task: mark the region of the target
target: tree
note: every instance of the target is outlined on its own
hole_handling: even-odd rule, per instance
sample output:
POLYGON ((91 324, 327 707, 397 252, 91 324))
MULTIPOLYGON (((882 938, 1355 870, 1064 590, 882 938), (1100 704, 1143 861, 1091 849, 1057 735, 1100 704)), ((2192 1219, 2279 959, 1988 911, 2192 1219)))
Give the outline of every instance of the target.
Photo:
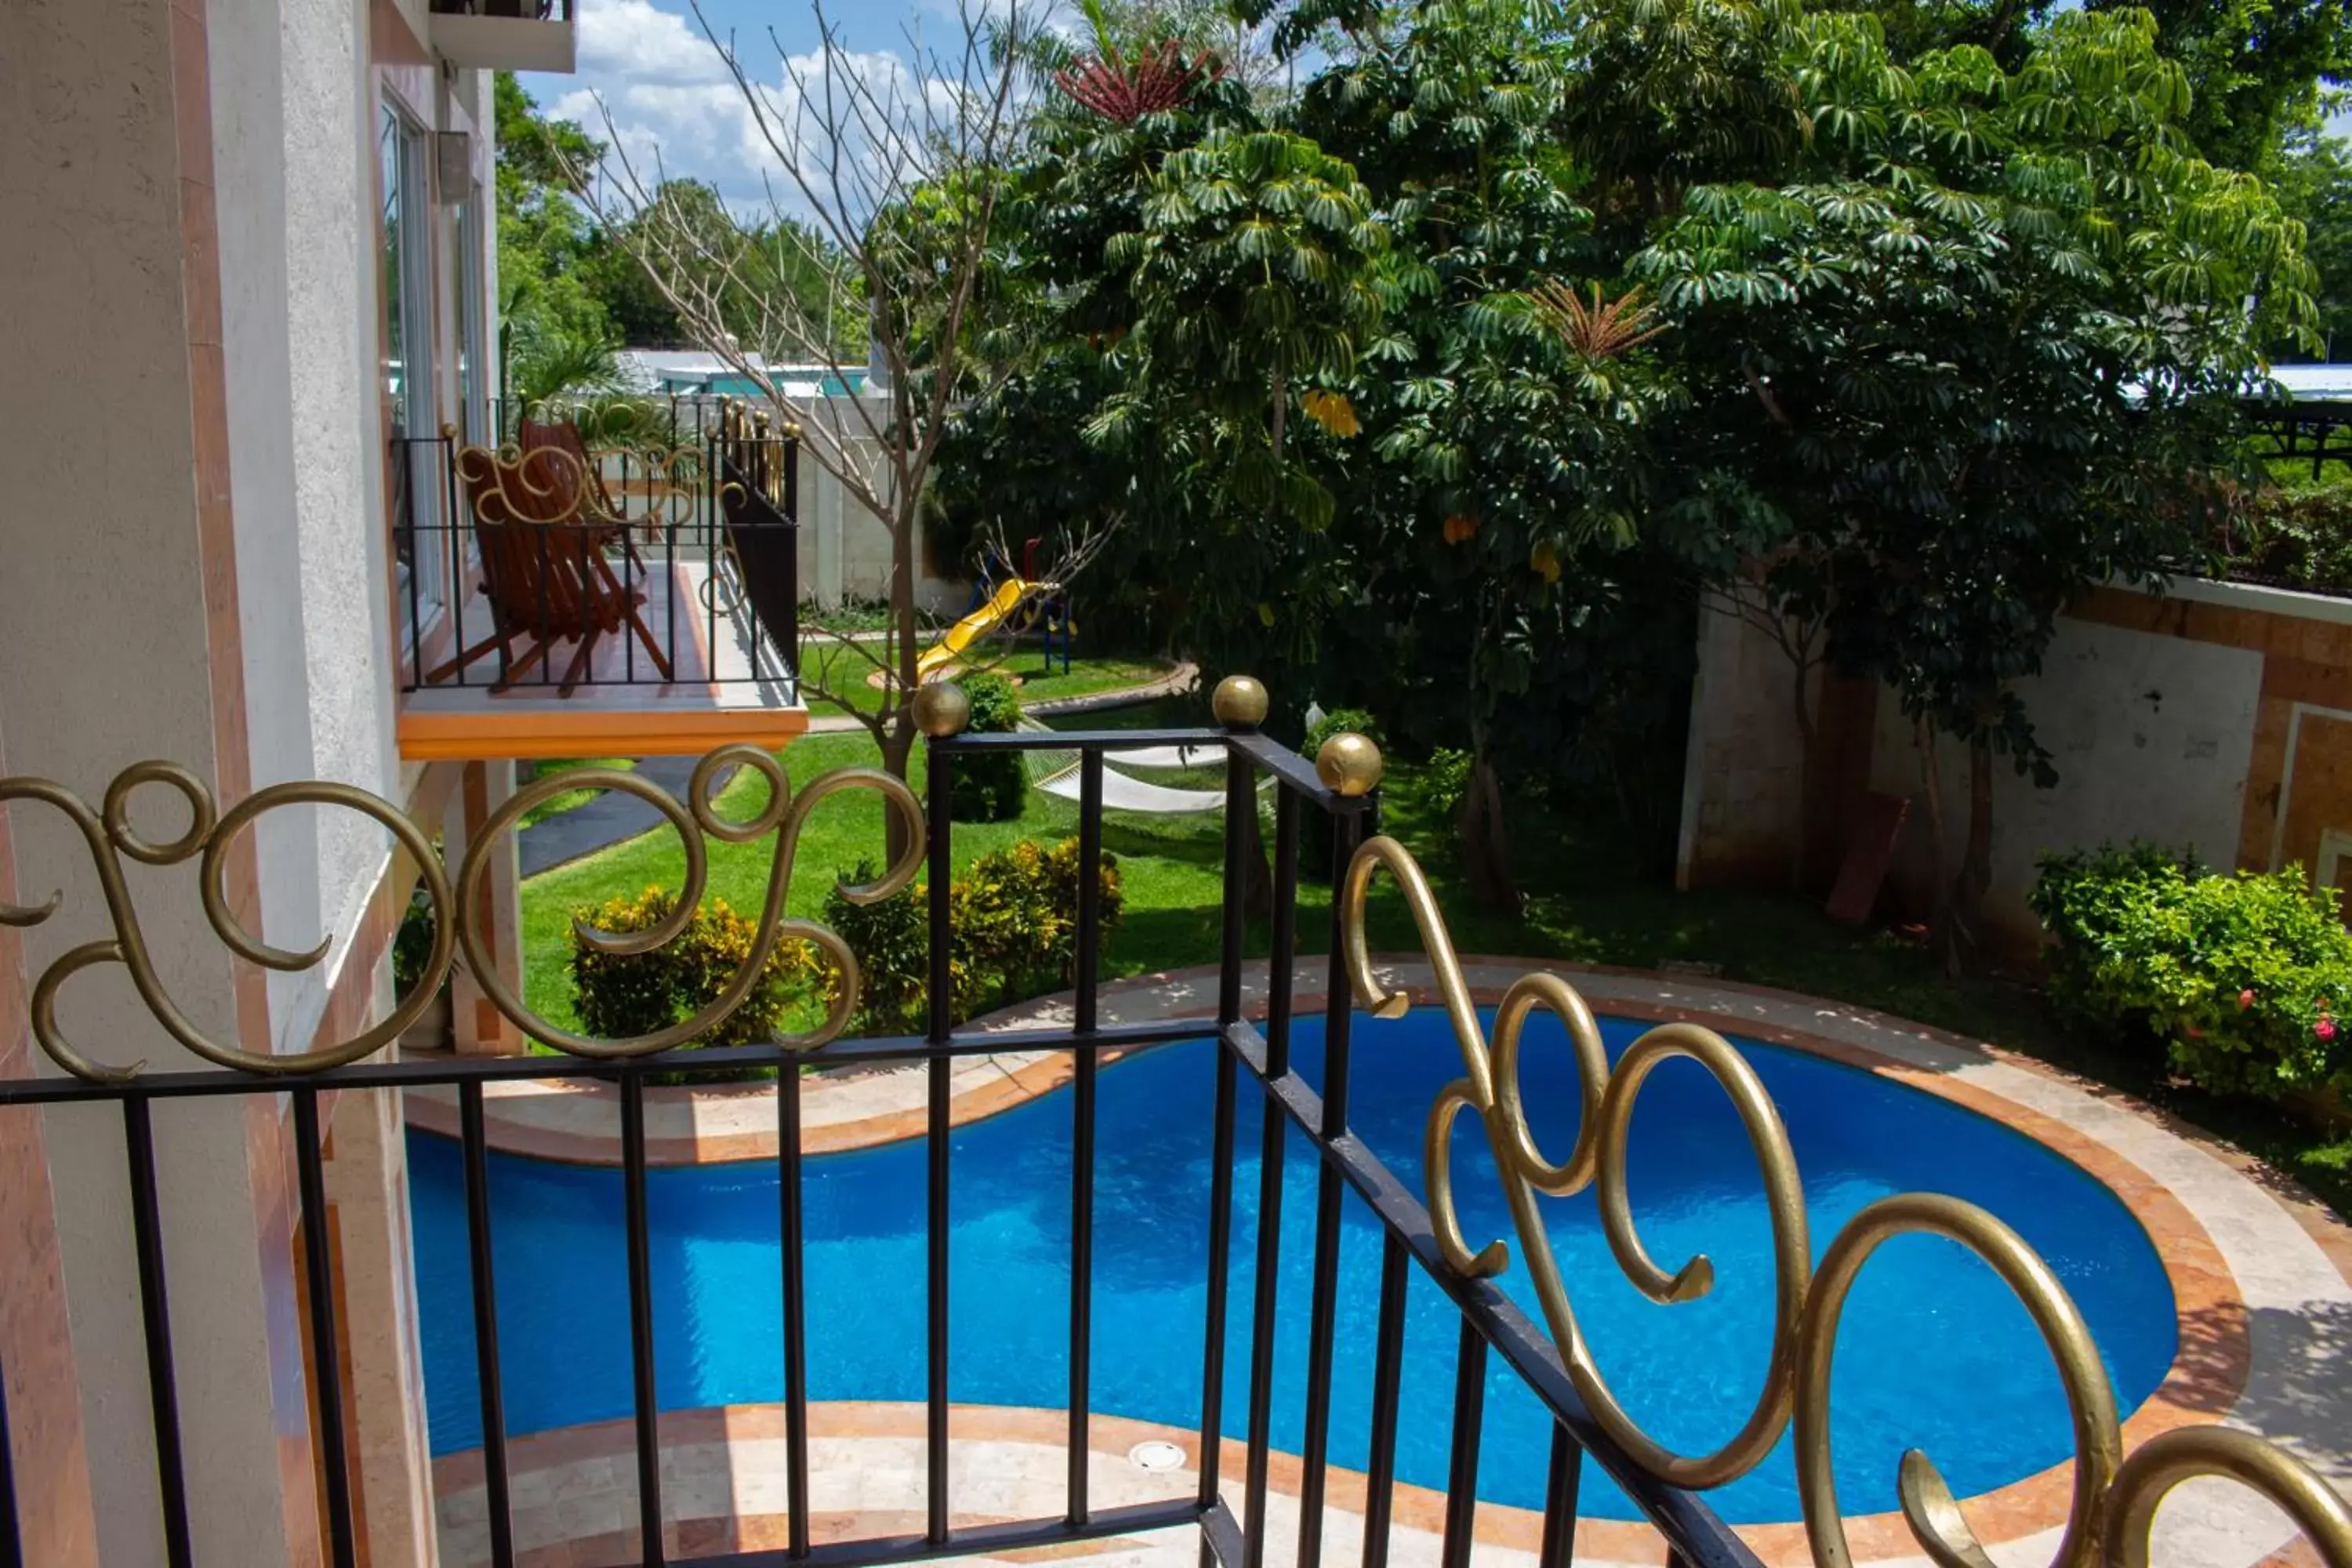
POLYGON ((1041 109, 1037 142, 1007 205, 1006 316, 1021 324, 1003 351, 1013 373, 961 416, 950 502, 970 520, 1045 516, 1119 525, 1103 575, 1118 585, 1150 581, 1172 635, 1214 669, 1255 673, 1293 709, 1304 702, 1294 679, 1310 668, 1321 619, 1346 594, 1324 576, 1335 468, 1351 443, 1336 400, 1380 311, 1372 268, 1384 240, 1354 170, 1308 139, 1267 127, 1248 85, 1148 14, 1129 20, 1098 11, 1090 51, 1058 60, 1057 89, 1041 109), (1121 90, 1093 90, 1108 76, 1121 90))
POLYGON ((1602 226, 1628 235, 1636 247, 1645 225, 1680 207, 1683 193, 1695 184, 1776 177, 1801 147, 1809 130, 1783 60, 1788 37, 1801 13, 1799 0, 1596 0, 1576 18, 1561 126, 1565 142, 1600 176, 1602 226))
POLYGON ((2047 784, 2055 770, 2011 684, 2036 670, 2064 605, 2108 576, 2154 578, 2187 550, 2194 476, 2226 460, 2230 429, 2215 417, 2272 337, 2307 331, 2311 310, 2299 231, 2257 179, 2217 169, 2184 150, 2188 85, 2144 14, 2073 14, 2053 17, 2015 73, 1972 46, 1937 52, 1894 70, 1874 17, 1810 17, 1799 77, 1816 131, 1805 177, 1785 185, 1706 187, 1637 266, 1684 330, 1706 417, 1738 442, 1724 482, 1751 486, 1790 531, 1761 570, 1761 588, 1778 613, 1819 619, 1831 664, 1893 686, 1917 734, 1939 864, 1945 858, 1934 739, 1946 734, 1968 747, 1968 831, 1956 876, 1939 896, 1936 927, 1950 963, 1963 958, 1990 868, 1994 757, 2047 784))
POLYGON ((574 122, 541 115, 511 73, 500 72, 494 79, 494 110, 498 151, 496 175, 498 269, 501 293, 500 389, 530 398, 551 395, 611 375, 611 325, 588 276, 596 253, 596 237, 586 211, 572 195, 574 169, 595 163, 604 148, 574 122))
POLYGON ((2046 19, 2057 0, 1809 0, 1809 10, 1867 13, 1878 19, 1890 54, 1897 62, 1907 62, 1927 54, 1961 46, 1973 46, 1990 51, 2005 70, 2020 67, 2033 49, 2032 27, 2046 19))
MULTIPOLYGON (((2352 351, 2352 149, 2342 137, 2305 132, 2291 136, 2275 173, 2274 188, 2284 209, 2305 226, 2305 251, 2317 276, 2315 294, 2322 357, 2332 360, 2339 344, 2352 351)), ((2292 341, 2273 346, 2290 356, 2299 349, 2292 341)))
MULTIPOLYGON (((800 426, 804 451, 887 531, 892 545, 888 625, 879 643, 843 638, 830 665, 802 661, 804 689, 839 703, 872 732, 888 772, 904 779, 913 745, 919 629, 915 597, 921 520, 940 441, 960 402, 989 393, 1007 373, 979 352, 1000 202, 1029 135, 1026 89, 1041 8, 1015 2, 1003 6, 962 5, 957 37, 944 52, 910 41, 911 62, 858 53, 819 3, 814 60, 792 56, 778 45, 783 89, 771 88, 697 5, 695 14, 740 94, 772 165, 765 213, 751 220, 615 151, 593 189, 598 218, 672 308, 685 338, 715 353, 800 426), (792 396, 776 371, 782 363, 822 364, 837 379, 868 368, 875 379, 860 397, 792 396), (867 317, 868 353, 852 359, 839 328, 836 290, 795 287, 808 268, 828 280, 846 273, 867 317), (875 669, 887 678, 883 700, 870 710, 842 689, 875 669), (772 242, 799 257, 786 267, 772 263, 772 242)), ((1072 559, 1055 573, 1065 579, 1082 563, 1072 559)))
POLYGON ((2345 0, 2085 0, 2090 10, 2146 10, 2155 20, 2158 50, 2181 66, 2195 100, 2179 121, 2201 154, 2215 164, 2252 171, 2270 170, 2285 137, 2317 124, 2323 89, 2352 81, 2352 5, 2345 0))
POLYGON ((625 342, 667 348, 688 342, 690 336, 675 306, 636 258, 659 239, 635 231, 652 224, 694 234, 700 251, 713 258, 707 284, 723 324, 740 338, 758 331, 766 302, 782 294, 793 298, 799 310, 845 358, 862 359, 866 351, 865 310, 856 279, 841 256, 811 226, 786 217, 747 221, 729 213, 718 189, 705 182, 672 177, 653 187, 647 210, 630 215, 622 232, 595 234, 584 265, 585 279, 625 342))
MULTIPOLYGON (((1485 909, 1517 912, 1505 821, 1505 770, 1540 752, 1523 743, 1566 713, 1534 684, 1538 668, 1574 658, 1585 625, 1573 605, 1605 574, 1596 563, 1632 549, 1643 509, 1643 426, 1670 395, 1644 348, 1655 328, 1639 298, 1583 283, 1598 264, 1591 214, 1575 197, 1580 174, 1559 144, 1579 110, 1575 45, 1559 31, 1560 13, 1538 0, 1435 0, 1358 20, 1350 57, 1308 84, 1297 110, 1300 123, 1331 144, 1359 147, 1391 242, 1381 272, 1384 320, 1348 391, 1374 460, 1352 464, 1339 544, 1375 613, 1326 676, 1402 737, 1468 749, 1472 762, 1457 823, 1472 893, 1485 909)), ((1572 748, 1579 725, 1569 718, 1558 741, 1572 748)))

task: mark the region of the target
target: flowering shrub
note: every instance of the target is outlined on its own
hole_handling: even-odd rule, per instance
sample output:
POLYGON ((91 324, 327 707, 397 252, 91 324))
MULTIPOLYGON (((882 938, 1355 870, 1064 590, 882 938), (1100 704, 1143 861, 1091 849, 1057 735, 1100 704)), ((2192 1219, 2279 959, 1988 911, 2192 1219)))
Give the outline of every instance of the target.
POLYGON ((2276 873, 2214 874, 2160 847, 2137 845, 2045 858, 2030 902, 2058 941, 2050 989, 2054 1001, 2075 1020, 2128 1036, 2145 1029, 2165 1041, 2171 1067, 2194 1081, 2218 1090, 2267 1095, 2323 1087, 2352 1077, 2345 1027, 2352 1022, 2352 936, 2340 921, 2336 889, 2311 887, 2299 866, 2276 873))
MULTIPOLYGON (((977 858, 964 877, 950 884, 949 899, 954 942, 950 963, 951 1018, 959 1023, 991 1005, 1004 1005, 1075 983, 1079 854, 1076 838, 1046 848, 1028 840, 977 858)), ((861 1005, 853 1026, 860 1034, 919 1033, 928 1022, 927 889, 919 884, 886 900, 857 907, 835 891, 828 896, 824 918, 857 956, 861 974, 861 1005)), ((1103 855, 1098 908, 1105 933, 1119 924, 1124 901, 1115 856, 1103 855)), ((863 863, 845 879, 852 883, 872 880, 877 872, 863 863)))
MULTIPOLYGON (((714 899, 698 911, 685 931, 669 943, 642 953, 611 954, 580 941, 575 931, 571 942, 576 1011, 583 1032, 607 1039, 643 1036, 668 1026, 719 997, 751 952, 757 923, 737 913, 723 900, 714 899)), ((688 1044, 689 1048, 755 1044, 815 1023, 829 1002, 838 976, 810 943, 786 941, 771 952, 760 979, 734 1012, 688 1044)), ((676 911, 677 895, 656 886, 634 899, 622 898, 572 910, 574 921, 600 931, 619 934, 651 930, 676 911)), ((652 1081, 709 1081, 725 1074, 655 1075, 652 1081)))

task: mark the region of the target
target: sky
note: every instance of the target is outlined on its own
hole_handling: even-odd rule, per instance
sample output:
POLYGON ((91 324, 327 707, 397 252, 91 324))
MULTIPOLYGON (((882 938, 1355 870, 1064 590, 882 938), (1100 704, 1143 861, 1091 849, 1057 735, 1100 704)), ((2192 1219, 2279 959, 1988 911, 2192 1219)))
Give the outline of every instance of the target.
MULTIPOLYGON (((656 148, 665 172, 709 180, 738 210, 764 205, 761 171, 774 163, 747 106, 697 18, 690 0, 580 0, 577 72, 569 76, 523 74, 520 82, 541 107, 578 122, 601 141, 618 140, 646 174, 656 148)), ((961 37, 954 0, 827 0, 826 10, 843 41, 870 71, 908 70, 913 58, 908 30, 936 47, 961 37)), ((731 36, 743 64, 773 89, 785 89, 785 55, 812 67, 817 59, 819 31, 809 0, 701 0, 702 16, 722 38, 731 36)))

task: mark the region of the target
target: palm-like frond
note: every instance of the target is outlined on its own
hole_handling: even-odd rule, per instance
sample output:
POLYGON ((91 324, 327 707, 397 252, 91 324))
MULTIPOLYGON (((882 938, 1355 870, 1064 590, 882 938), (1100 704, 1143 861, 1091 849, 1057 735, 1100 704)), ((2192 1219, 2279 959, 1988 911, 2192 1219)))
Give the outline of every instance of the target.
POLYGON ((1123 58, 1114 44, 1104 36, 1101 53, 1055 75, 1056 84, 1076 102, 1113 122, 1131 125, 1143 116, 1170 110, 1181 104, 1198 82, 1223 75, 1223 61, 1206 49, 1187 58, 1177 40, 1171 38, 1142 48, 1132 61, 1123 58))
POLYGON ((1538 317, 1571 352, 1588 359, 1603 360, 1616 357, 1663 333, 1654 308, 1636 286, 1613 300, 1603 300, 1599 283, 1592 284, 1590 301, 1566 282, 1552 279, 1536 286, 1528 295, 1538 317))

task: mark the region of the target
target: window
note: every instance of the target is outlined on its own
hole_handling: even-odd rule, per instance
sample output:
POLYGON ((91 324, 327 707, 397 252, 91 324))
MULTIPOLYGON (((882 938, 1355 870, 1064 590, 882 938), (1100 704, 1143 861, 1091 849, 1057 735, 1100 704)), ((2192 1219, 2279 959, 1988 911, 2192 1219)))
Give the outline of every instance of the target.
POLYGON ((379 146, 382 292, 382 393, 392 442, 387 459, 391 478, 400 605, 414 632, 443 604, 448 550, 441 525, 442 484, 434 394, 430 252, 427 240, 431 214, 424 133, 388 100, 383 110, 379 146))
POLYGON ((470 195, 456 206, 456 220, 451 226, 454 258, 447 275, 455 280, 458 294, 457 312, 457 372, 462 435, 467 443, 494 445, 496 437, 489 417, 488 366, 484 345, 484 274, 479 198, 470 195))

